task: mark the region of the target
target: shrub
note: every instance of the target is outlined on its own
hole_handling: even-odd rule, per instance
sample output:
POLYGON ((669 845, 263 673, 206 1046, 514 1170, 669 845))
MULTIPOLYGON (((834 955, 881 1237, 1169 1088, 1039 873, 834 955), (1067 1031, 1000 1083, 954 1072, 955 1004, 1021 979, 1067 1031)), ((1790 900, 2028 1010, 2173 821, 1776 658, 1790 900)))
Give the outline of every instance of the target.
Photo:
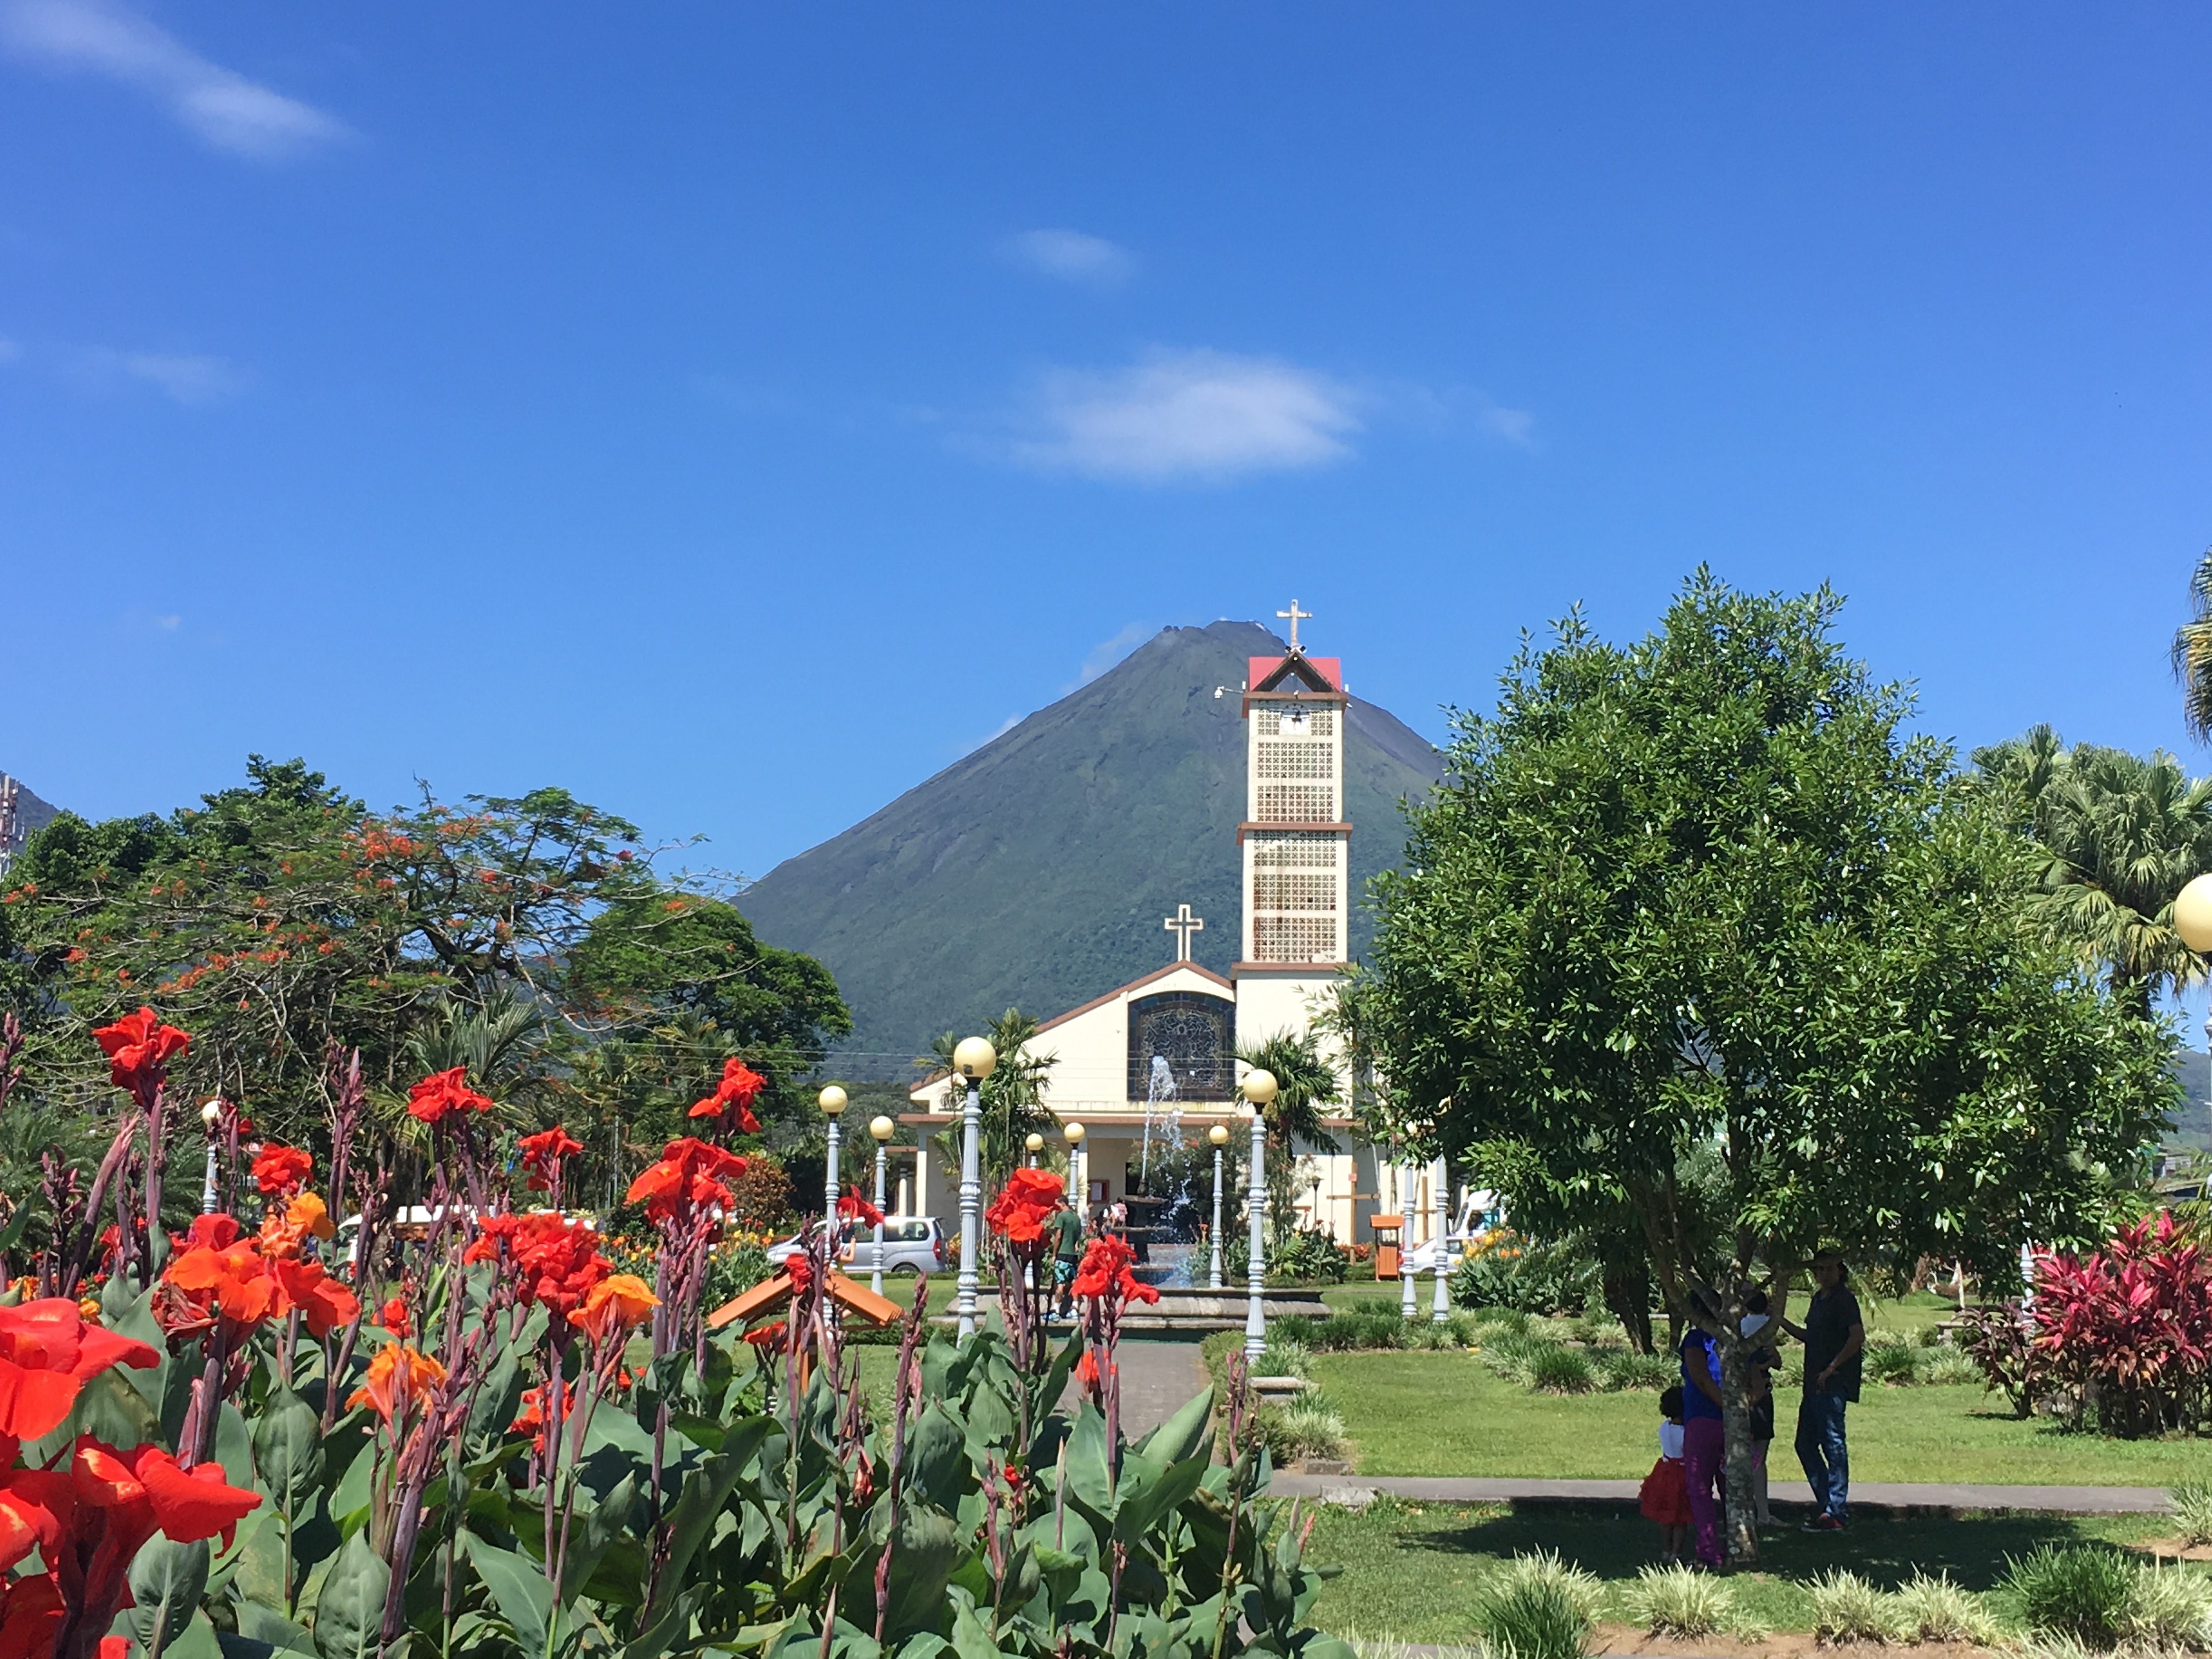
POLYGON ((1592 1574, 1565 1565, 1556 1553, 1539 1553, 1516 1556, 1477 1589, 1473 1620, 1491 1653, 1501 1659, 1580 1659, 1588 1650, 1594 1615, 1603 1590, 1592 1574))
POLYGON ((1577 1314, 1592 1303, 1601 1303, 1601 1271, 1595 1256, 1571 1245, 1539 1243, 1499 1228, 1469 1249, 1449 1281, 1453 1301, 1464 1307, 1506 1307, 1539 1315, 1557 1312, 1577 1314))
POLYGON ((1932 1385, 1966 1385, 1984 1383, 1984 1368, 1971 1354, 1956 1346, 1947 1344, 1930 1351, 1923 1358, 1919 1374, 1921 1382, 1932 1385))
POLYGON ((1626 1349, 1602 1349, 1591 1359, 1600 1387, 1609 1392, 1638 1389, 1662 1389, 1674 1382, 1680 1376, 1679 1361, 1665 1354, 1639 1354, 1626 1349))
POLYGON ((2051 1636, 2070 1638, 2096 1650, 2110 1649, 2124 1632, 2136 1591, 2135 1565, 2116 1549, 2100 1546, 2053 1547, 2045 1544, 2022 1559, 2009 1560, 2000 1589, 2018 1605, 2021 1621, 2034 1632, 2051 1636))
POLYGON ((1271 1331, 1266 1349, 1249 1367, 1249 1374, 1256 1377, 1288 1377, 1304 1378, 1310 1376, 1310 1351, 1294 1339, 1271 1331))
POLYGON ((1407 1325, 1395 1312, 1356 1312, 1339 1314, 1317 1321, 1280 1321, 1280 1328, 1316 1352, 1343 1352, 1400 1348, 1407 1344, 1407 1325))
POLYGON ((1911 1384, 1918 1379, 1921 1350, 1905 1342, 1892 1342, 1878 1344, 1869 1343, 1864 1352, 1863 1370, 1868 1380, 1891 1385, 1911 1384))
POLYGON ((1528 1331, 1532 1316, 1526 1311, 1519 1309, 1498 1306, 1484 1306, 1477 1309, 1474 1316, 1477 1329, 1501 1329, 1518 1334, 1528 1331))
POLYGON ((2203 1248, 2167 1210, 2154 1218, 2118 1231, 2102 1250, 2084 1257, 2051 1254, 2038 1259, 2033 1345, 2061 1386, 2096 1401, 2099 1428, 2126 1437, 2212 1427, 2212 1280, 2203 1248))
POLYGON ((1577 1394, 1590 1392, 1594 1381, 1593 1370, 1588 1358, 1579 1351, 1551 1343, 1531 1354, 1528 1364, 1528 1386, 1546 1393, 1577 1394))
POLYGON ((2172 1487, 2170 1494, 2181 1538, 2190 1547, 2212 1543, 2212 1485, 2189 1483, 2172 1487))
POLYGON ((1895 1633, 1897 1620, 1888 1596, 1864 1577, 1848 1571, 1832 1570, 1809 1581, 1806 1587, 1814 1603, 1814 1628, 1816 1638, 1825 1642, 1885 1641, 1895 1633))
POLYGON ((2042 1383, 2045 1358, 2034 1347, 2031 1331, 2016 1302, 2000 1306, 1968 1310, 1961 1323, 1962 1347, 1981 1369, 1985 1389, 2003 1394, 2018 1418, 2029 1416, 2042 1383))
POLYGON ((1480 1347, 1482 1363, 1502 1378, 1525 1386, 1533 1386, 1533 1365, 1537 1355, 1551 1352, 1565 1352, 1556 1341, 1533 1330, 1487 1332, 1480 1347))
POLYGON ((1341 1416, 1319 1391, 1310 1389, 1281 1407, 1264 1407, 1260 1413, 1261 1431, 1273 1457, 1285 1462, 1305 1458, 1341 1458, 1346 1448, 1345 1425, 1341 1416))
POLYGON ((2153 1564, 2137 1565, 2134 1593, 2126 1620, 2126 1632, 2132 1644, 2157 1649, 2203 1649, 2212 1638, 2212 1580, 2178 1565, 2163 1566, 2153 1564))
POLYGON ((1624 1600, 1628 1616, 1654 1636, 1691 1638, 1710 1636, 1732 1626, 1735 1612, 1735 1589, 1731 1581, 1679 1564, 1663 1566, 1646 1565, 1626 1591, 1624 1600))
POLYGON ((1949 1580, 1947 1573, 1932 1577, 1920 1572, 1891 1598, 1899 1632, 1906 1640, 1923 1643, 1961 1642, 1990 1646, 1999 1638, 1996 1622, 1976 1595, 1949 1580))

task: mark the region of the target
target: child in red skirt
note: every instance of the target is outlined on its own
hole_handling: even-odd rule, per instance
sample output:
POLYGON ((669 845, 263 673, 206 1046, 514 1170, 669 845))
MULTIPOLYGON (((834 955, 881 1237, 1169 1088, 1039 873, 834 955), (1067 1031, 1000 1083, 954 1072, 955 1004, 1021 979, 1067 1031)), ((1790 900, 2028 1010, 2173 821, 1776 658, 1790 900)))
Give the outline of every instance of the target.
POLYGON ((1639 1497, 1640 1513, 1662 1528, 1663 1562, 1670 1565, 1680 1560, 1692 1518, 1683 1461, 1684 1431, 1684 1395, 1680 1384, 1667 1389, 1659 1398, 1662 1420, 1659 1430, 1660 1457, 1641 1485, 1639 1497))

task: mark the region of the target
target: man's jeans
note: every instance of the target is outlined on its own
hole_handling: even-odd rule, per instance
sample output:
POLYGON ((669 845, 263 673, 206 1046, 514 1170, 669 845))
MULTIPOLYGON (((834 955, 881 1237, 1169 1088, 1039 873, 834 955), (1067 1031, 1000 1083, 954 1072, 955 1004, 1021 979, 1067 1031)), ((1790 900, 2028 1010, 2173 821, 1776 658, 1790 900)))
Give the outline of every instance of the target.
POLYGON ((1846 1401, 1839 1395, 1808 1389, 1802 1397, 1795 1446, 1810 1486, 1815 1507, 1839 1521, 1845 1520, 1848 1490, 1848 1461, 1845 1437, 1846 1401))

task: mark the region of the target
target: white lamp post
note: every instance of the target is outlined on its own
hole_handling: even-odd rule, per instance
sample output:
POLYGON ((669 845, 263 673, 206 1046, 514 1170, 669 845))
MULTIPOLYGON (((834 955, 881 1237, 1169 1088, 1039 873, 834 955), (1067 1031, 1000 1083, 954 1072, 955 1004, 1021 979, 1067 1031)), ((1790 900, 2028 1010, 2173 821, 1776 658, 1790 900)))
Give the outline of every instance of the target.
POLYGON ((1024 1139, 1024 1147, 1028 1155, 1027 1167, 1034 1169, 1038 1167, 1040 1154, 1044 1145, 1044 1138, 1041 1133, 1031 1132, 1024 1139))
POLYGON ((882 1214, 884 1206, 888 1142, 896 1130, 892 1119, 886 1115, 878 1115, 871 1121, 867 1130, 875 1142, 873 1201, 878 1214, 874 1228, 874 1256, 872 1290, 879 1297, 883 1291, 884 1238, 882 1214))
POLYGON ((1438 1198, 1431 1209, 1435 1220, 1432 1236, 1438 1247, 1435 1267, 1435 1280, 1431 1318, 1432 1325, 1448 1323, 1449 1297, 1447 1279, 1449 1269, 1449 1184, 1438 1188, 1438 1198))
POLYGON ((981 1206, 980 1138, 980 1084, 994 1069, 997 1057, 992 1043, 979 1036, 963 1040, 954 1050, 954 1071, 968 1081, 964 1109, 960 1191, 961 1259, 957 1281, 957 1339, 964 1343, 975 1331, 980 1247, 979 1220, 981 1206))
POLYGON ((217 1136, 223 1111, 223 1103, 219 1097, 208 1099, 200 1110, 206 1137, 206 1151, 202 1213, 215 1214, 218 1206, 217 1186, 217 1136))
POLYGON ((1223 1260, 1221 1237, 1224 1150, 1230 1135, 1227 1126, 1217 1123, 1208 1129, 1207 1137, 1212 1147, 1213 1170, 1212 1218, 1210 1242, 1209 1288, 1218 1291, 1224 1288, 1223 1260))
POLYGON ((1063 1134, 1068 1146, 1070 1200, 1079 1219, 1088 1222, 1088 1204, 1083 1141, 1086 1132, 1084 1124, 1072 1121, 1064 1127, 1063 1134))
POLYGON ((1265 1109, 1278 1096, 1278 1080, 1267 1070, 1255 1068, 1246 1073, 1239 1086, 1250 1109, 1251 1134, 1248 1186, 1249 1236, 1248 1290, 1245 1350, 1248 1358, 1256 1359, 1266 1348, 1266 1326, 1263 1309, 1265 1182, 1264 1168, 1265 1109))
POLYGON ((840 1194, 840 1115, 848 1104, 847 1092, 833 1084, 823 1089, 817 1096, 817 1104, 828 1120, 825 1194, 825 1226, 831 1232, 830 1249, 835 1251, 838 1200, 840 1194))
POLYGON ((1409 1178, 1411 1166, 1401 1162, 1398 1167, 1400 1209, 1401 1216, 1400 1270, 1401 1290, 1401 1319, 1409 1324, 1415 1317, 1416 1304, 1415 1269, 1413 1263, 1412 1224, 1414 1207, 1411 1201, 1416 1189, 1409 1178))

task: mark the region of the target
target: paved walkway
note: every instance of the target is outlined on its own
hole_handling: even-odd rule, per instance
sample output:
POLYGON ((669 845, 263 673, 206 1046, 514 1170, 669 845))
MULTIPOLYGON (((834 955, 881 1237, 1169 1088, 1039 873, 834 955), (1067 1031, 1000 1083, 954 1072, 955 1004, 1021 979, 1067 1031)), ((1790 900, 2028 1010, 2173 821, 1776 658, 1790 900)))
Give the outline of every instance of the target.
MULTIPOLYGON (((1849 1498, 1853 1513, 1948 1515, 1967 1510, 2063 1514, 2158 1513, 2170 1509, 2168 1492, 2161 1487, 1875 1482, 1853 1481, 1849 1498)), ((1540 1502, 1636 1502, 1639 1482, 1625 1480, 1334 1475, 1283 1472, 1274 1475, 1270 1491, 1285 1495, 1331 1496, 1355 1492, 1378 1492, 1419 1500, 1468 1503, 1540 1502)), ((1805 1482, 1775 1481, 1769 1491, 1776 1504, 1810 1506, 1811 1492, 1805 1482)))
POLYGON ((1121 1386, 1121 1406, 1122 1434, 1132 1441, 1159 1425, 1210 1385, 1202 1367, 1198 1342, 1127 1338, 1120 1342, 1115 1351, 1121 1386))

